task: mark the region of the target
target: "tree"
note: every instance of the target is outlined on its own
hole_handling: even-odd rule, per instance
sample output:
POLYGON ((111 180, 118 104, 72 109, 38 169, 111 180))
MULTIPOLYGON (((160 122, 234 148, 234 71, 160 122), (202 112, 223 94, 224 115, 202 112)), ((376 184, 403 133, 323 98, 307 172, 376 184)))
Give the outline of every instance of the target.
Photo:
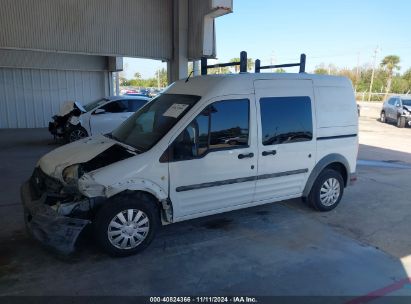
POLYGON ((140 73, 138 72, 137 71, 134 75, 134 76, 136 80, 140 80, 142 78, 140 73))
MULTIPOLYGON (((250 71, 254 69, 254 60, 251 58, 247 58, 247 71, 250 71)), ((240 67, 241 66, 238 65, 234 66, 234 71, 235 73, 239 73, 240 71, 240 67)), ((236 62, 240 62, 240 58, 236 57, 238 58, 233 58, 228 62, 232 63, 236 62)))
POLYGON ((394 70, 399 70, 400 66, 398 65, 400 61, 400 57, 396 55, 387 55, 381 62, 381 66, 387 73, 388 78, 387 76, 386 94, 386 98, 391 89, 392 80, 393 76, 394 70))

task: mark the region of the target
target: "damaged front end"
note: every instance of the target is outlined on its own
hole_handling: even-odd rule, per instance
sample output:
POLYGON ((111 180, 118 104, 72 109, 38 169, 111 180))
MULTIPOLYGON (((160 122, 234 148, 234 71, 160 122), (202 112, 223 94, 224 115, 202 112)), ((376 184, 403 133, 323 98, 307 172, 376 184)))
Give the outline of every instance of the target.
MULTIPOLYGON (((21 188, 21 197, 24 208, 24 215, 26 226, 34 238, 61 253, 68 254, 74 251, 76 241, 82 231, 94 218, 98 206, 106 200, 105 186, 95 183, 88 173, 116 162, 137 155, 122 146, 116 144, 108 139, 94 139, 89 139, 81 146, 90 153, 88 158, 81 152, 82 157, 71 154, 73 163, 66 161, 64 165, 57 165, 56 168, 65 168, 61 170, 54 170, 54 174, 51 173, 53 165, 59 163, 59 159, 66 155, 59 152, 51 152, 40 160, 31 177, 21 188), (93 158, 91 150, 97 154, 93 158)), ((76 143, 60 148, 70 151, 81 144, 80 143, 76 143)), ((76 148, 78 154, 82 149, 76 148)))
POLYGON ((77 125, 79 121, 79 118, 81 114, 86 112, 83 106, 77 102, 68 102, 64 104, 59 114, 52 116, 53 121, 49 122, 48 129, 51 134, 55 137, 64 137, 72 124, 77 125))
POLYGON ((37 167, 29 181, 23 184, 21 191, 21 197, 24 208, 24 217, 26 226, 33 237, 47 246, 52 248, 64 254, 68 254, 74 251, 76 241, 83 229, 90 223, 91 213, 98 200, 89 198, 76 194, 64 193, 64 186, 57 180, 48 176, 37 167))

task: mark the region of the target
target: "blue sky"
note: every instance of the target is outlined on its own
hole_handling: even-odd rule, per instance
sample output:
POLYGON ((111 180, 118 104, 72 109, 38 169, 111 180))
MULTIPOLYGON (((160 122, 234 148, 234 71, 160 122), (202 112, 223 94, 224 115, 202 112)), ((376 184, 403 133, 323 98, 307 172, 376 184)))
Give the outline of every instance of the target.
MULTIPOLYGON (((403 0, 342 0, 338 1, 328 0, 289 0, 285 1, 277 0, 234 0, 234 13, 216 19, 217 55, 220 63, 239 56, 240 51, 246 50, 249 57, 262 60, 263 64, 291 62, 298 61, 300 53, 305 52, 307 56, 307 70, 311 71, 318 65, 322 63, 328 64, 332 63, 339 67, 355 67, 359 56, 360 65, 371 64, 374 49, 378 46, 377 62, 379 63, 384 56, 392 54, 401 56, 402 72, 411 66, 411 1, 403 0)), ((137 70, 145 77, 153 76, 157 67, 162 67, 166 65, 158 61, 135 59, 126 59, 127 68, 126 75, 131 77, 137 70)))

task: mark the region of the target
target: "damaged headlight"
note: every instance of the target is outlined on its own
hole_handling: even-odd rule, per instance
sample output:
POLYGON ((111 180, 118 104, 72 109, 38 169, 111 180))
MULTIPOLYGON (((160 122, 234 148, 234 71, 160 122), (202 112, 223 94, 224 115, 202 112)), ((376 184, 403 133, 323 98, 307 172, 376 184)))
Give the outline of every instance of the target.
POLYGON ((63 179, 67 184, 70 184, 77 183, 79 176, 80 167, 77 163, 76 165, 72 165, 64 169, 62 173, 63 179))
POLYGON ((78 190, 79 190, 81 194, 85 195, 87 197, 92 197, 105 196, 106 188, 105 186, 97 183, 94 180, 90 175, 86 174, 84 174, 78 182, 78 190))

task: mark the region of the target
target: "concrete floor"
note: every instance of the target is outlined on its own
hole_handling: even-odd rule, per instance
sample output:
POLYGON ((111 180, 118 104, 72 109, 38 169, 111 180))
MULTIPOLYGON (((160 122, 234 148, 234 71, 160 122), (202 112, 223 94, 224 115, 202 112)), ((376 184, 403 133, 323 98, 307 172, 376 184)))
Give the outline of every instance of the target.
POLYGON ((0 182, 3 187, 0 198, 0 295, 236 295, 327 295, 357 297, 373 292, 391 295, 411 295, 411 286, 405 278, 411 277, 411 233, 410 209, 411 182, 409 178, 411 171, 411 129, 398 129, 394 126, 380 124, 372 114, 368 115, 363 111, 361 121, 360 148, 359 159, 377 161, 358 166, 359 180, 355 186, 348 188, 339 207, 330 213, 316 213, 297 200, 291 200, 171 225, 163 228, 151 246, 140 255, 121 259, 113 259, 99 252, 90 238, 83 238, 75 255, 66 258, 52 254, 26 236, 19 197, 19 186, 30 174, 38 158, 46 152, 56 147, 45 130, 0 130, 0 182))

